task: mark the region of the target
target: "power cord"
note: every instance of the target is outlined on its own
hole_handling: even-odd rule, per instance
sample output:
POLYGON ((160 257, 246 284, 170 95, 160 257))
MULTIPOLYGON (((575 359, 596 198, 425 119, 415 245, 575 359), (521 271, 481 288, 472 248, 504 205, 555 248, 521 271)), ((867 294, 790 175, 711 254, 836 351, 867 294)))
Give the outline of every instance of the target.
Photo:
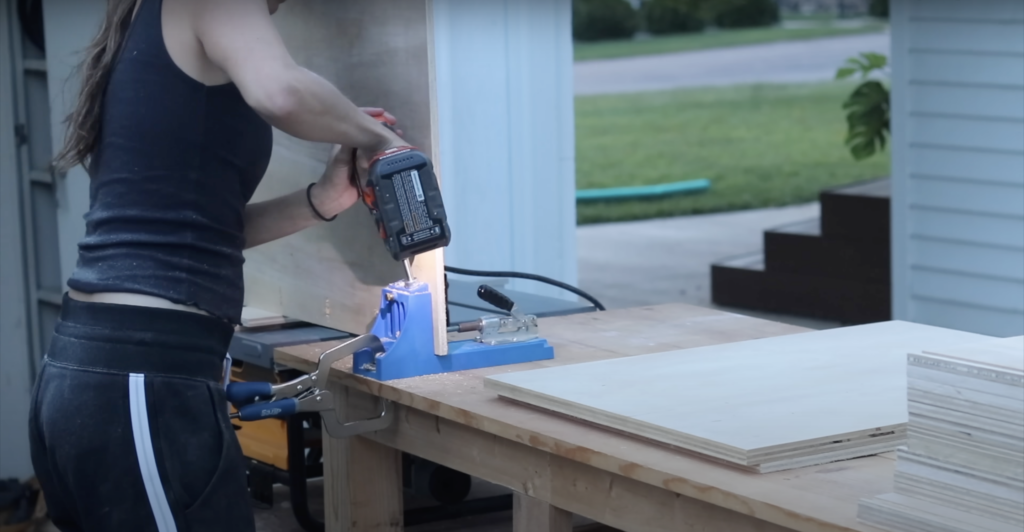
POLYGON ((526 273, 507 271, 484 271, 445 266, 445 272, 461 275, 481 277, 510 277, 531 280, 555 286, 575 294, 590 302, 600 311, 606 311, 605 307, 595 298, 589 294, 575 287, 550 278, 539 275, 526 273))

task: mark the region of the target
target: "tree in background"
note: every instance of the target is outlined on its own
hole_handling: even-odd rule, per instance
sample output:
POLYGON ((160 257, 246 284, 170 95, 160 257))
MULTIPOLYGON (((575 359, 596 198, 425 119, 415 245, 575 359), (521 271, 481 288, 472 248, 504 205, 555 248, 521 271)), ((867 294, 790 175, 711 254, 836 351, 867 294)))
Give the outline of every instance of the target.
POLYGON ((770 26, 777 24, 780 20, 780 8, 775 0, 708 0, 713 7, 715 25, 721 28, 744 28, 770 26))
POLYGON ((858 74, 864 81, 854 90, 841 107, 846 110, 847 132, 845 142, 854 158, 859 161, 868 158, 885 148, 890 131, 890 92, 879 80, 868 79, 874 72, 885 72, 888 64, 886 56, 875 53, 863 53, 859 56, 848 60, 837 72, 836 79, 845 79, 858 74))
POLYGON ((573 38, 580 41, 591 41, 632 38, 638 28, 639 16, 636 10, 625 0, 573 0, 573 38))
POLYGON ((871 0, 869 7, 869 14, 874 17, 881 18, 889 18, 889 0, 871 0))
POLYGON ((638 10, 628 0, 573 0, 573 37, 580 41, 593 41, 632 38, 642 25, 644 30, 656 35, 699 32, 710 26, 725 28, 743 28, 771 26, 780 22, 780 8, 775 0, 643 0, 638 10))
POLYGON ((641 10, 647 31, 657 35, 679 33, 702 32, 706 26, 705 19, 705 12, 707 0, 648 0, 643 3, 641 10))
POLYGON ((707 26, 715 26, 721 28, 744 28, 776 25, 780 20, 780 8, 775 0, 646 0, 643 4, 641 10, 643 18, 649 31, 656 34, 682 33, 703 31, 707 26))

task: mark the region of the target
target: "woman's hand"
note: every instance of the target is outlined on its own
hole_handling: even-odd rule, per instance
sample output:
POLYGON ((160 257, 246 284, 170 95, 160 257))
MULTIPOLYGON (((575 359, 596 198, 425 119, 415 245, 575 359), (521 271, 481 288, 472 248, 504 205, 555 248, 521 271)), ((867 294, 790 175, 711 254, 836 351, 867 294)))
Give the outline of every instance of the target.
MULTIPOLYGON (((363 150, 359 150, 356 162, 352 160, 352 150, 343 146, 337 145, 332 150, 331 157, 320 180, 313 188, 311 192, 311 197, 319 212, 328 218, 349 208, 359 200, 359 192, 353 178, 362 180, 368 171, 369 155, 363 150), (352 164, 357 164, 358 172, 352 172, 352 164)), ((394 127, 398 123, 395 117, 382 108, 364 107, 361 110, 368 115, 381 120, 393 128, 397 135, 401 135, 401 131, 394 127)))
POLYGON ((379 151, 383 151, 395 147, 407 144, 403 139, 403 131, 397 128, 397 119, 392 115, 382 108, 370 107, 361 107, 361 111, 387 125, 390 130, 388 136, 387 142, 379 147, 379 151))
POLYGON ((329 218, 348 209, 359 200, 359 192, 351 179, 352 165, 351 150, 337 144, 332 150, 331 157, 321 177, 309 193, 315 207, 324 217, 329 218))

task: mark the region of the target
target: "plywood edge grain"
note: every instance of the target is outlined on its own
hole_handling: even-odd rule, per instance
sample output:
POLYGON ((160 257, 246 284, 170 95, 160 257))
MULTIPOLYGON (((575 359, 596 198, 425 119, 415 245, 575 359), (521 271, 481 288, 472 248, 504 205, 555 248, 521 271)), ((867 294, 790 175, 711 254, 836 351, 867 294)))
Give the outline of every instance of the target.
POLYGON ((1024 336, 1017 336, 938 349, 931 349, 923 351, 927 355, 932 355, 976 366, 1002 370, 1014 374, 1024 374, 1024 336))
POLYGON ((690 435, 682 435, 649 422, 609 414, 599 409, 539 392, 524 389, 496 378, 488 377, 484 379, 484 387, 497 393, 499 397, 505 398, 543 410, 547 410, 614 430, 627 435, 635 435, 644 439, 668 445, 674 448, 688 449, 743 466, 754 466, 746 450, 690 435))

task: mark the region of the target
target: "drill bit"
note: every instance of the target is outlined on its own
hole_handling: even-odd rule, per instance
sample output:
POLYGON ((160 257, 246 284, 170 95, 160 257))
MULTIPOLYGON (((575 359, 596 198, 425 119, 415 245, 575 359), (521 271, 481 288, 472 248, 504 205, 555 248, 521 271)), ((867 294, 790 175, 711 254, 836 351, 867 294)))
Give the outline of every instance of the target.
POLYGON ((408 282, 413 282, 414 278, 411 268, 411 263, 410 259, 404 259, 403 263, 406 271, 408 282))

